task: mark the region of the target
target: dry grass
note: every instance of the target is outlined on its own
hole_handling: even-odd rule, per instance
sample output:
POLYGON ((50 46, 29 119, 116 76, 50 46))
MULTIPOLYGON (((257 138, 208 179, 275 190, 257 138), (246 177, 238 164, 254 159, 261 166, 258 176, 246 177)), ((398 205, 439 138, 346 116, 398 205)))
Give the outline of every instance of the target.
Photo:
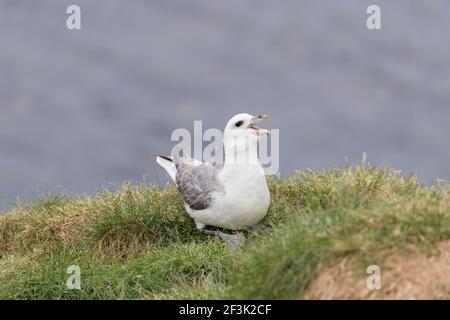
POLYGON ((88 209, 87 200, 80 200, 70 199, 63 197, 52 197, 30 205, 19 206, 1 217, 0 224, 0 250, 4 252, 22 250, 29 250, 33 248, 41 248, 50 249, 62 244, 67 243, 80 236, 86 223, 93 217, 88 209))
POLYGON ((397 299, 450 299, 450 241, 444 241, 437 244, 432 253, 416 253, 402 256, 398 253, 393 253, 386 255, 381 263, 373 262, 381 267, 381 289, 367 289, 367 274, 357 266, 353 258, 345 258, 321 269, 318 275, 309 287, 304 297, 306 299, 386 299, 390 300, 397 299))

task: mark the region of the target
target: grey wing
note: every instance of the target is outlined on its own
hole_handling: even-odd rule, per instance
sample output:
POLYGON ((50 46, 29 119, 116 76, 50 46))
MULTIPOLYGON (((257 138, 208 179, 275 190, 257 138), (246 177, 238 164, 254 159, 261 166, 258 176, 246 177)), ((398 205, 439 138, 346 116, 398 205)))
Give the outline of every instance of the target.
POLYGON ((224 192, 224 189, 217 177, 218 169, 209 164, 203 163, 199 165, 195 165, 182 161, 177 168, 176 181, 179 191, 184 201, 188 204, 191 209, 198 210, 202 210, 208 208, 213 200, 212 195, 215 192, 224 192))

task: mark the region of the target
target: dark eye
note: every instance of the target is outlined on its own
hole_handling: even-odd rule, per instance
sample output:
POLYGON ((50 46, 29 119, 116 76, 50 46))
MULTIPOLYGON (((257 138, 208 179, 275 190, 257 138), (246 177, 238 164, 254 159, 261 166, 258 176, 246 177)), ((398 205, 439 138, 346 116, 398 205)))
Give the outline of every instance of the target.
POLYGON ((237 126, 235 127, 239 127, 245 122, 241 120, 242 121, 238 121, 235 125, 237 126))

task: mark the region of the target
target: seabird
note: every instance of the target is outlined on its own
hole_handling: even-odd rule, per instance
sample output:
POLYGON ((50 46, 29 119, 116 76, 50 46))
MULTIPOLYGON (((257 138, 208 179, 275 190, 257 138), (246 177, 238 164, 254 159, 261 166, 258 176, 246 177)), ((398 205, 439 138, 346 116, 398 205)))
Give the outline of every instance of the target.
POLYGON ((243 113, 231 118, 224 129, 223 139, 225 159, 222 169, 209 163, 196 160, 182 154, 177 150, 171 157, 161 155, 156 157, 157 163, 165 169, 171 179, 176 185, 185 205, 186 212, 194 220, 196 227, 205 233, 217 235, 229 244, 237 244, 243 241, 243 235, 239 233, 230 234, 215 230, 207 230, 206 225, 236 231, 257 226, 267 213, 270 200, 270 196, 263 168, 258 158, 257 145, 260 136, 270 134, 269 130, 259 128, 255 124, 261 121, 271 119, 266 115, 253 116, 249 114, 243 113))

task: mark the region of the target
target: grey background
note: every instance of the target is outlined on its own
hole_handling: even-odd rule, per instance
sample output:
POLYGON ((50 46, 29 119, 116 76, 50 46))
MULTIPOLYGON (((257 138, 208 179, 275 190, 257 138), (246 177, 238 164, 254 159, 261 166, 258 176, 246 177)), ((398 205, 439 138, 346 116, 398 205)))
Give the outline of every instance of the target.
POLYGON ((287 175, 297 168, 326 168, 359 162, 364 150, 374 164, 388 164, 408 174, 415 172, 425 183, 437 178, 450 179, 450 2, 446 0, 420 0, 375 1, 351 0, 334 1, 268 0, 160 0, 156 1, 122 0, 39 0, 0 0, 0 206, 8 205, 18 197, 30 197, 37 193, 59 191, 92 194, 104 184, 117 184, 123 181, 140 181, 146 175, 151 184, 165 182, 163 170, 154 165, 154 154, 170 152, 170 135, 174 127, 192 129, 193 120, 204 120, 204 128, 222 128, 232 115, 242 112, 272 114, 271 127, 280 129, 281 173, 287 175), (382 9, 382 31, 369 31, 365 26, 367 5, 377 3, 382 9), (66 6, 77 3, 82 8, 82 31, 66 30, 66 6))

